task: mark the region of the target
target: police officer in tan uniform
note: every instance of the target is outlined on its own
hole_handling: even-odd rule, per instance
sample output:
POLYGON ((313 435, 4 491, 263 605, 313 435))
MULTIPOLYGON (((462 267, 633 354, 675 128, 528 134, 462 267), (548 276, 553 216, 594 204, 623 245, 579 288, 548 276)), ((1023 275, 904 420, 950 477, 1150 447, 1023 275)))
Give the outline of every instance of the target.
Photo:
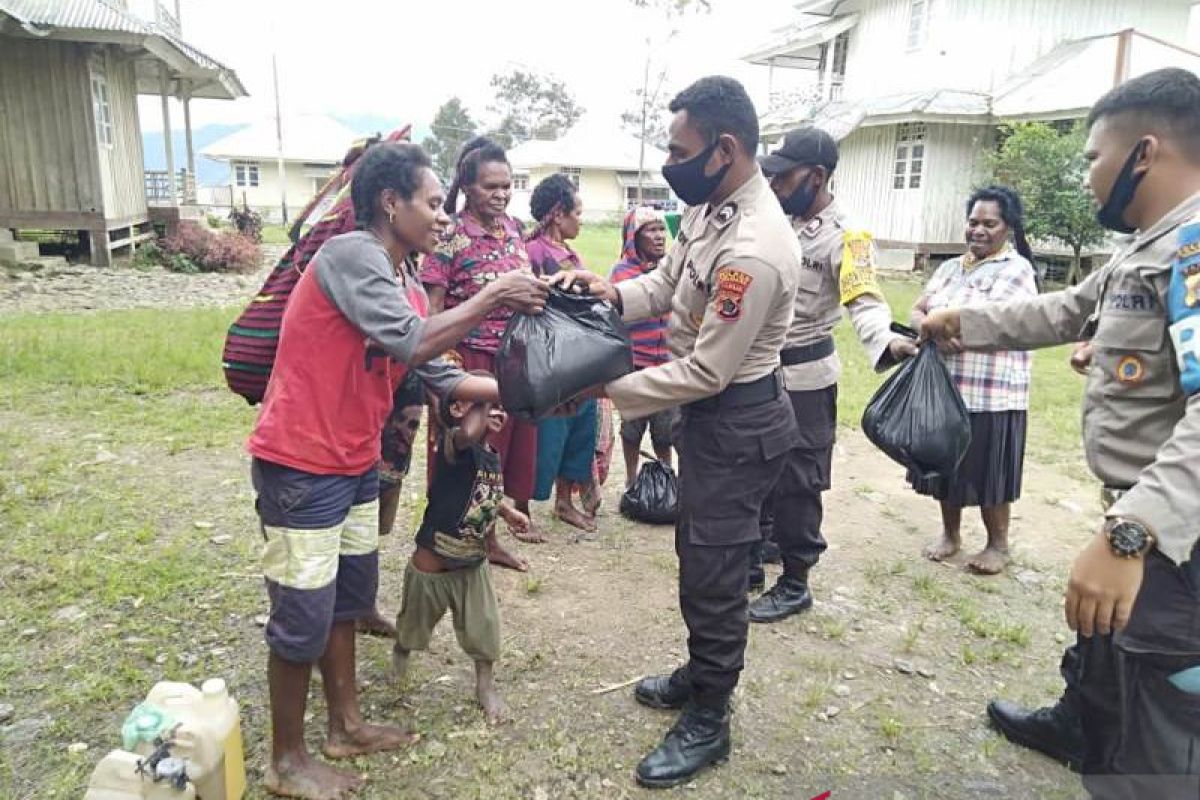
POLYGON ((1098 219, 1108 228, 1133 235, 1106 265, 1077 287, 1019 303, 933 312, 922 324, 922 334, 953 347, 1021 350, 1090 338, 1093 354, 1084 402, 1084 445, 1090 468, 1104 483, 1105 517, 1096 535, 1073 563, 1065 601, 1066 619, 1080 637, 1063 662, 1068 694, 1055 706, 1028 713, 1010 704, 992 703, 988 712, 1007 737, 1060 758, 1081 760, 1085 787, 1098 798, 1198 798, 1200 792, 1200 638, 1200 318, 1200 78, 1185 70, 1167 68, 1130 80, 1102 97, 1090 113, 1087 152, 1092 190, 1103 203, 1098 219))
MULTIPOLYGON (((803 258, 793 320, 781 355, 784 381, 800 432, 800 444, 789 453, 784 472, 770 499, 773 537, 782 557, 783 573, 775 585, 751 604, 749 614, 752 622, 776 622, 813 605, 807 576, 827 546, 820 529, 823 517, 822 492, 829 490, 836 424, 837 381, 842 368, 831 335, 845 308, 870 361, 881 372, 917 351, 912 340, 891 330, 892 314, 876 281, 876 250, 870 233, 855 224, 829 190, 829 182, 839 160, 835 139, 819 128, 808 126, 788 132, 778 150, 760 159, 760 165, 801 243, 803 258)), ((761 564, 752 564, 751 584, 761 572, 761 564)))
POLYGON ((661 744, 637 765, 637 780, 647 787, 664 787, 681 783, 730 753, 729 702, 741 672, 748 630, 746 584, 751 549, 759 539, 758 521, 762 503, 780 476, 788 452, 799 442, 796 424, 779 375, 779 355, 791 322, 800 268, 800 245, 754 159, 758 138, 757 114, 742 85, 726 76, 699 80, 673 99, 668 162, 662 172, 676 194, 687 204, 677 242, 657 270, 614 287, 589 272, 572 272, 552 280, 564 284, 581 281, 619 306, 629 321, 670 313, 669 343, 675 360, 622 377, 603 389, 624 416, 640 417, 681 405, 679 519, 676 529, 680 606, 688 631, 688 662, 670 675, 645 679, 636 686, 635 697, 649 707, 684 710, 661 744))

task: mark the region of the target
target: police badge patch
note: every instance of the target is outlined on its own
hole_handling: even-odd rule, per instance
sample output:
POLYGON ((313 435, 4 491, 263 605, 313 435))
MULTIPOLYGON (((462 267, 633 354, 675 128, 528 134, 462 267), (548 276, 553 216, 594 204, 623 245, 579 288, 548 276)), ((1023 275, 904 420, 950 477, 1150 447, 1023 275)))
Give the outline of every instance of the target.
POLYGON ((715 312, 720 319, 731 322, 740 319, 743 307, 743 299, 753 279, 751 275, 735 268, 721 268, 717 274, 716 289, 714 301, 715 312))

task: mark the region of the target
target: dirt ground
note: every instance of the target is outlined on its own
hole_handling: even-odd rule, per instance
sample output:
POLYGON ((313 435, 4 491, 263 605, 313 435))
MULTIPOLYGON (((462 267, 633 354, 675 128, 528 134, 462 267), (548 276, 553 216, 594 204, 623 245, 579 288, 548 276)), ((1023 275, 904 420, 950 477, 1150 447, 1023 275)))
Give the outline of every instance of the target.
MULTIPOLYGON (((936 506, 906 490, 901 472, 854 431, 843 431, 835 459, 835 488, 826 496, 828 552, 813 576, 816 606, 808 613, 773 626, 754 626, 735 706, 733 758, 688 787, 665 794, 711 798, 812 798, 830 789, 833 798, 1080 797, 1076 778, 1052 762, 1009 745, 987 729, 983 709, 985 699, 999 695, 1036 703, 1053 697, 1059 688, 1056 665, 1065 637, 1060 600, 1066 566, 1092 529, 1095 501, 1091 488, 1030 463, 1014 523, 1015 564, 1004 577, 982 578, 919 558, 920 545, 936 531, 936 506)), ((359 661, 364 703, 373 718, 399 720, 424 735, 411 752, 360 759, 356 766, 372 778, 364 798, 613 798, 643 796, 632 781, 632 768, 671 723, 671 716, 636 705, 629 689, 597 691, 675 666, 686 651, 676 603, 676 568, 670 528, 633 525, 615 514, 622 471, 614 464, 598 539, 582 542, 555 523, 552 544, 519 547, 533 564, 529 575, 497 570, 506 648, 498 679, 515 715, 511 724, 489 729, 471 702, 471 670, 446 621, 401 690, 386 681, 388 643, 362 639, 359 661)), ((185 451, 173 456, 144 447, 104 450, 104 434, 85 434, 86 427, 7 416, 2 423, 26 430, 29 440, 74 441, 78 469, 96 483, 109 478, 132 497, 165 497, 157 511, 155 548, 180 548, 203 588, 161 600, 169 614, 151 621, 122 601, 83 603, 84 622, 57 615, 31 640, 0 619, 0 636, 29 650, 30 672, 7 680, 19 722, 52 712, 43 691, 81 667, 101 669, 115 648, 148 689, 155 680, 224 675, 242 706, 252 798, 257 798, 268 733, 261 627, 265 595, 255 573, 257 540, 245 459, 237 448, 185 451), (92 460, 97 447, 111 458, 92 460)), ((74 758, 77 780, 118 740, 118 725, 137 698, 100 694, 86 712, 43 731, 45 757, 17 750, 11 734, 6 743, 13 797, 75 796, 39 792, 39 773, 74 758), (92 745, 83 757, 64 755, 73 741, 92 745)), ((421 499, 408 487, 395 534, 383 541, 380 605, 394 613, 421 499)), ((314 685, 311 733, 316 744, 324 709, 314 685)), ((968 546, 980 545, 983 531, 976 519, 965 530, 968 546)), ((549 508, 534 507, 544 521, 549 508)))
MULTIPOLYGON (((933 565, 918 554, 938 529, 937 505, 908 491, 902 471, 846 426, 835 453, 834 489, 826 495, 827 553, 813 575, 814 609, 777 625, 752 627, 744 674, 735 699, 733 757, 692 784, 654 796, 710 798, 884 798, 1081 798, 1077 777, 1046 759, 1010 745, 987 728, 983 705, 996 695, 1036 704, 1052 699, 1061 688, 1056 666, 1067 637, 1060 600, 1070 560, 1092 531, 1100 512, 1095 488, 1063 470, 1027 461, 1024 496, 1014 508, 1014 563, 1005 575, 986 579, 966 573, 962 559, 933 565)), ((225 677, 241 706, 252 799, 265 797, 259 785, 269 737, 261 621, 267 602, 256 564, 259 542, 245 455, 229 430, 212 447, 180 448, 170 439, 130 442, 114 419, 57 417, 13 408, 0 412, 0 512, 0 531, 12 549, 0 565, 0 706, 12 706, 0 721, 0 798, 78 798, 96 760, 119 743, 120 722, 155 681, 225 677), (121 567, 149 563, 154 580, 133 585, 121 567)), ((618 452, 606 492, 599 537, 583 541, 555 522, 550 545, 515 545, 532 563, 530 574, 495 571, 505 631, 499 683, 514 713, 510 724, 490 729, 471 701, 472 671, 445 621, 401 688, 386 680, 390 643, 361 638, 359 675, 368 716, 411 726, 423 739, 409 751, 360 759, 354 765, 371 779, 362 798, 625 798, 651 796, 634 785, 633 768, 673 721, 671 715, 638 706, 629 689, 603 690, 677 666, 686 651, 676 592, 672 529, 631 524, 615 513, 623 478, 618 452)), ((382 543, 380 605, 389 614, 398 609, 403 571, 424 500, 415 483, 405 488, 396 532, 382 543)), ((9 287, 3 311, 143 306, 142 301, 48 298, 46 291, 9 287)), ((180 408, 237 403, 228 392, 180 393, 180 408)), ((317 746, 325 710, 316 681, 310 710, 310 741, 317 746)), ((221 297, 243 297, 247 279, 227 278, 213 284, 221 297)), ((983 545, 982 525, 969 515, 964 529, 968 554, 983 545)), ((232 425, 239 441, 252 425, 254 410, 242 407, 232 425)), ((148 298, 174 276, 146 276, 148 298)), ((534 512, 549 523, 548 506, 534 512)))

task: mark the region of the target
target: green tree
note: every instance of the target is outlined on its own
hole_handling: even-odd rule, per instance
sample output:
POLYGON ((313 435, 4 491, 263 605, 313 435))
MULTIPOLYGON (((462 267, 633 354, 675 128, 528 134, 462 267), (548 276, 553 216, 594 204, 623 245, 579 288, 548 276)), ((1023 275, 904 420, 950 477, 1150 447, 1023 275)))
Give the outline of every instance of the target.
POLYGON ((491 134, 505 147, 531 139, 556 139, 568 130, 583 114, 584 108, 580 106, 562 81, 554 77, 520 69, 514 69, 507 73, 493 75, 490 84, 495 94, 495 101, 489 108, 499 120, 491 134))
POLYGON ((477 133, 478 126, 458 97, 452 97, 440 106, 431 125, 431 135, 423 140, 422 145, 433 160, 437 172, 442 179, 448 181, 453 177, 457 156, 462 144, 477 133))
POLYGON ((1039 121, 1001 126, 1002 145, 989 159, 992 172, 997 182, 1013 187, 1020 193, 1026 212, 1027 232, 1032 239, 1058 241, 1072 250, 1073 257, 1067 283, 1076 283, 1081 277, 1081 253, 1083 249, 1101 244, 1106 240, 1106 233, 1096 220, 1094 203, 1086 181, 1087 166, 1083 156, 1086 131, 1080 122, 1064 130, 1039 121))

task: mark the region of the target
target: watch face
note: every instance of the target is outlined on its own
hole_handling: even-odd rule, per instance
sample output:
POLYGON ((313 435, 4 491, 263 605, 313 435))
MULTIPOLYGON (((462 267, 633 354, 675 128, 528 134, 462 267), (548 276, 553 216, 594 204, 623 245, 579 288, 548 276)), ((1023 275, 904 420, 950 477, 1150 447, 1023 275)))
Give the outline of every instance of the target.
POLYGON ((1145 548, 1148 533, 1139 525, 1125 521, 1114 524, 1108 536, 1112 547, 1117 553, 1124 555, 1135 555, 1139 553, 1145 548))

